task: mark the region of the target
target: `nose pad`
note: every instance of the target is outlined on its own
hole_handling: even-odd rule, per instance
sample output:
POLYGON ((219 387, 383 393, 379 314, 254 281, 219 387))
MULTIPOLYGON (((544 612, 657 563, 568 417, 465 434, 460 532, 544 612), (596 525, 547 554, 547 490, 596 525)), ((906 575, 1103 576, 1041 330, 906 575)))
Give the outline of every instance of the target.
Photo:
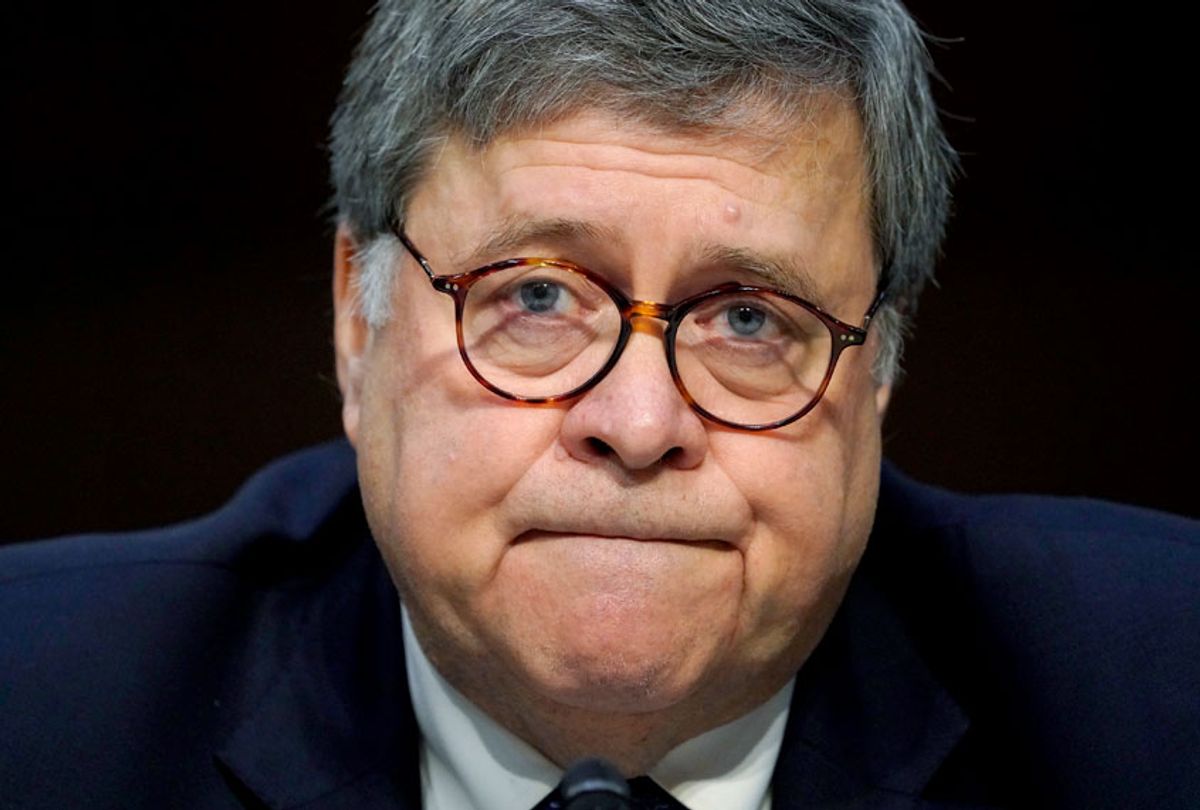
POLYGON ((629 470, 649 469, 659 463, 683 469, 699 466, 706 453, 708 435, 702 420, 691 408, 677 388, 668 367, 663 342, 663 327, 651 317, 632 317, 632 331, 622 356, 608 375, 569 408, 561 429, 561 443, 574 458, 590 462, 610 458, 629 470))

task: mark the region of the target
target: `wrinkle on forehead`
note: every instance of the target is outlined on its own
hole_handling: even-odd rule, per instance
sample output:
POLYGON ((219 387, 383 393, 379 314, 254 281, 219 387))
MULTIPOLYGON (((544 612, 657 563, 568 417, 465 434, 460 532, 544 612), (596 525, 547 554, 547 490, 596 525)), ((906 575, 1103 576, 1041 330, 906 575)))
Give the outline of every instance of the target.
POLYGON ((777 119, 763 121, 761 126, 730 132, 677 132, 614 118, 603 110, 588 110, 554 124, 500 138, 491 144, 474 149, 482 168, 498 177, 517 170, 565 168, 642 175, 650 178, 708 182, 750 201, 780 203, 797 187, 817 180, 832 192, 854 184, 866 192, 864 149, 858 112, 850 102, 837 96, 819 96, 791 117, 786 126, 777 119), (797 147, 802 148, 804 159, 796 161, 797 147))
POLYGON ((726 187, 742 181, 777 180, 782 173, 792 180, 804 180, 820 173, 844 175, 862 183, 865 153, 860 116, 853 102, 841 93, 816 91, 783 113, 776 105, 751 105, 706 129, 679 129, 658 125, 634 115, 617 117, 603 106, 587 108, 481 143, 452 132, 442 137, 425 170, 434 171, 450 154, 472 156, 482 170, 507 171, 517 167, 583 167, 598 170, 633 170, 653 177, 718 180, 726 187), (796 146, 808 146, 809 158, 798 166, 793 161, 796 146), (580 164, 578 152, 586 147, 593 156, 580 164))
POLYGON ((782 190, 779 179, 734 161, 710 156, 657 153, 640 161, 630 159, 627 155, 641 151, 627 147, 581 143, 573 145, 587 147, 588 159, 560 161, 528 159, 532 156, 552 150, 551 142, 541 141, 538 146, 529 148, 519 159, 509 160, 501 158, 496 161, 497 177, 519 171, 560 168, 583 169, 594 172, 611 172, 617 174, 634 174, 652 178, 713 183, 726 192, 751 200, 762 202, 777 198, 782 190))
MULTIPOLYGON (((595 170, 624 170, 665 178, 708 178, 712 176, 729 176, 751 181, 768 175, 762 161, 755 161, 749 154, 744 161, 727 157, 729 148, 722 150, 722 154, 696 149, 694 143, 665 140, 635 143, 628 133, 622 136, 626 142, 618 144, 599 138, 519 138, 505 141, 503 146, 511 145, 528 156, 522 163, 528 165, 564 165, 555 158, 577 154, 586 149, 587 158, 582 165, 595 170)), ((493 164, 502 171, 511 168, 510 149, 496 149, 493 164)), ((737 152, 748 151, 743 145, 737 152)))
MULTIPOLYGON (((659 177, 693 177, 724 164, 715 174, 727 188, 740 176, 786 173, 792 180, 802 180, 823 172, 844 174, 870 193, 865 181, 866 153, 860 114, 853 99, 843 88, 832 86, 796 95, 784 102, 775 98, 731 108, 722 118, 705 127, 680 127, 657 116, 606 104, 601 97, 595 105, 567 111, 551 119, 481 141, 451 129, 436 139, 437 144, 423 172, 433 171, 451 154, 473 157, 481 170, 514 168, 512 158, 492 164, 498 153, 509 152, 512 146, 531 141, 563 147, 557 151, 560 158, 578 147, 608 145, 608 160, 590 167, 601 171, 620 161, 623 150, 644 153, 643 162, 671 156, 678 160, 701 159, 707 165, 705 171, 679 169, 666 171, 647 165, 646 174, 659 177), (810 145, 811 158, 801 165, 790 164, 796 145, 810 145), (625 141, 623 146, 614 145, 614 141, 625 141)), ((549 152, 542 159, 541 166, 580 165, 574 159, 559 163, 549 152)))

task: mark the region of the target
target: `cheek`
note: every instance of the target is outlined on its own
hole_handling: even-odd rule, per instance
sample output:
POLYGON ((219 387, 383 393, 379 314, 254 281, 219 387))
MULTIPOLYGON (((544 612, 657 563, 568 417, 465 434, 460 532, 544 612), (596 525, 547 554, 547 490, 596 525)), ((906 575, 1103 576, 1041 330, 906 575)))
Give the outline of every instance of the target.
POLYGON ((749 590, 760 602, 759 609, 774 614, 783 611, 802 613, 819 600, 828 579, 838 571, 846 549, 845 522, 847 499, 842 484, 844 477, 843 459, 833 443, 812 440, 792 447, 782 445, 760 450, 753 472, 754 477, 743 492, 752 505, 756 519, 753 539, 747 551, 746 561, 749 590))
POLYGON ((879 462, 879 424, 874 415, 873 387, 868 390, 855 385, 853 398, 832 396, 790 430, 764 436, 714 435, 714 451, 753 509, 756 521, 746 555, 746 579, 751 621, 774 629, 773 637, 807 632, 803 627, 837 599, 864 548, 874 514, 879 462), (755 442, 753 450, 739 446, 748 438, 755 442))
POLYGON ((850 458, 832 414, 823 400, 818 409, 796 424, 777 432, 751 435, 724 433, 714 436, 713 449, 721 464, 751 506, 756 520, 755 530, 798 539, 779 551, 779 557, 798 556, 801 549, 807 547, 815 549, 831 545, 838 534, 845 503, 844 483, 850 458))
POLYGON ((402 310, 377 337, 364 386, 359 464, 364 503, 372 531, 405 598, 425 602, 430 610, 444 610, 448 603, 460 602, 492 574, 509 539, 502 535, 501 505, 512 487, 554 440, 561 413, 551 409, 529 409, 511 405, 493 396, 468 375, 458 355, 452 332, 427 323, 412 326, 402 310))

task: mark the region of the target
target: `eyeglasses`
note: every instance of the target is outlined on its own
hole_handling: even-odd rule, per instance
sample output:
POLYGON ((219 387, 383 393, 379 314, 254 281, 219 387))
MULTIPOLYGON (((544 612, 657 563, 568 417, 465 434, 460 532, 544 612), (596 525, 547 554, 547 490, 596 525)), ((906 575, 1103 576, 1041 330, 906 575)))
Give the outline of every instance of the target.
POLYGON ((580 396, 601 381, 617 364, 639 317, 666 321, 663 339, 667 362, 676 388, 694 411, 712 422, 735 429, 757 431, 778 428, 798 420, 814 408, 824 394, 843 350, 865 343, 869 324, 885 297, 880 291, 857 327, 840 321, 814 304, 780 290, 728 282, 670 305, 631 299, 591 270, 562 259, 527 257, 507 259, 459 274, 439 275, 397 224, 393 232, 427 275, 434 289, 455 299, 459 355, 477 382, 500 397, 531 405, 557 403, 580 396))

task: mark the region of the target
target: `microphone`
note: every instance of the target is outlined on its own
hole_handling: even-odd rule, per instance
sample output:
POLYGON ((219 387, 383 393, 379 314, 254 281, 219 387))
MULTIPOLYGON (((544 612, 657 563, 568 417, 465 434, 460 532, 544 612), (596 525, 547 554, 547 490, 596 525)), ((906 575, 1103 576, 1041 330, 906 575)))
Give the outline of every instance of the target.
POLYGON ((567 769, 559 785, 559 792, 564 802, 563 810, 631 810, 631 794, 629 785, 614 765, 601 758, 586 758, 576 762, 567 769))

